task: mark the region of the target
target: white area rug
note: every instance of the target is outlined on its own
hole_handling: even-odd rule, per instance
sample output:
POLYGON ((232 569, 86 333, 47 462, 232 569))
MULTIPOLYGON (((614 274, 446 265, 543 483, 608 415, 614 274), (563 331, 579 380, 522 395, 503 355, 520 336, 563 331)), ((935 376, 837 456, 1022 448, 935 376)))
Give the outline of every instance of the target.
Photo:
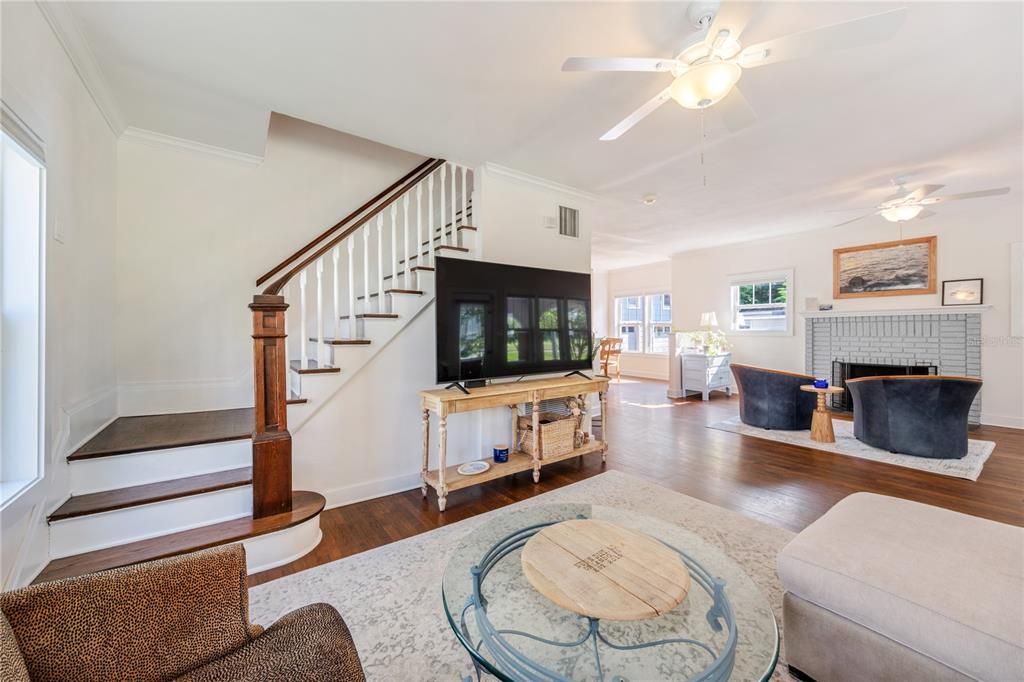
MULTIPOLYGON (((445 617, 441 597, 441 579, 450 554, 466 534, 493 515, 530 505, 570 502, 593 503, 630 510, 684 526, 720 548, 738 563, 771 601, 781 631, 782 589, 775 572, 776 555, 795 534, 627 475, 612 471, 495 511, 258 586, 250 590, 251 617, 256 622, 267 626, 290 610, 313 602, 327 602, 339 609, 350 628, 369 681, 443 680, 456 681, 474 672, 468 655, 457 641, 445 617)), ((774 679, 790 679, 784 668, 784 641, 774 679)))
POLYGON ((833 423, 836 442, 830 444, 813 441, 810 437, 810 431, 795 431, 769 430, 746 425, 737 416, 727 420, 710 424, 709 428, 790 444, 886 463, 933 473, 976 481, 980 475, 985 463, 995 448, 995 442, 969 439, 968 452, 962 459, 933 459, 893 453, 870 446, 856 439, 853 433, 853 422, 836 419, 833 423))

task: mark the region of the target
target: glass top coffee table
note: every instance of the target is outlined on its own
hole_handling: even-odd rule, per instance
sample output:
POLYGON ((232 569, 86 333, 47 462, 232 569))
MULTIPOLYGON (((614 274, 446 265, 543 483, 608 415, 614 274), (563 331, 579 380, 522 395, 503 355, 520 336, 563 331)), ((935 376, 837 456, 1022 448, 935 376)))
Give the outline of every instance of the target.
POLYGON ((779 638, 776 621, 768 601, 743 570, 720 550, 681 526, 627 511, 595 505, 565 504, 540 506, 502 514, 478 527, 458 545, 445 571, 442 588, 444 608, 451 627, 474 661, 477 670, 507 681, 615 680, 768 680, 778 661, 779 638), (557 523, 577 519, 595 519, 654 537, 679 556, 689 571, 691 586, 682 603, 664 613, 639 620, 615 620, 591 618, 559 606, 536 590, 522 569, 523 546, 534 536, 557 523))

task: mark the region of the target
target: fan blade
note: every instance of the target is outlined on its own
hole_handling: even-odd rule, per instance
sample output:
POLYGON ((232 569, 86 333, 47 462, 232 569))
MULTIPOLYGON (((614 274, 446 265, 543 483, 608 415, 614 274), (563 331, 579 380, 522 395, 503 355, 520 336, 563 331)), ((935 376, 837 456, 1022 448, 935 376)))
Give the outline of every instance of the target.
POLYGON ((877 206, 863 206, 859 207, 854 207, 839 209, 826 209, 825 212, 846 213, 853 211, 877 211, 879 207, 877 206))
POLYGON ((874 213, 869 213, 840 223, 832 226, 835 227, 840 227, 863 219, 874 215, 874 213))
POLYGON ((670 72, 674 68, 682 68, 682 64, 671 58, 662 59, 658 58, 605 58, 583 57, 570 57, 562 64, 562 71, 588 71, 611 72, 617 71, 634 72, 670 72))
POLYGON ((715 47, 716 41, 720 41, 721 31, 727 31, 727 38, 734 41, 738 41, 755 12, 760 7, 760 3, 748 2, 734 2, 728 1, 723 3, 715 15, 704 41, 709 48, 715 47))
POLYGON ((914 191, 907 197, 914 201, 919 201, 925 197, 944 187, 944 185, 924 185, 914 191))
POLYGON ((714 109, 718 111, 719 116, 730 132, 735 133, 754 124, 757 120, 757 116, 738 87, 734 88, 722 101, 715 105, 714 109))
POLYGON ((933 211, 925 209, 918 213, 915 219, 926 219, 937 214, 933 211))
POLYGON ((615 140, 671 98, 670 91, 667 87, 599 138, 602 141, 608 141, 615 140))
POLYGON ((918 202, 921 205, 931 205, 951 201, 1001 195, 1008 193, 1010 190, 1009 186, 1001 188, 977 191, 952 195, 925 198, 918 202))
POLYGON ((883 42, 893 37, 902 24, 906 14, 905 7, 855 20, 793 34, 750 46, 740 54, 740 64, 746 69, 784 61, 815 56, 827 52, 883 42))

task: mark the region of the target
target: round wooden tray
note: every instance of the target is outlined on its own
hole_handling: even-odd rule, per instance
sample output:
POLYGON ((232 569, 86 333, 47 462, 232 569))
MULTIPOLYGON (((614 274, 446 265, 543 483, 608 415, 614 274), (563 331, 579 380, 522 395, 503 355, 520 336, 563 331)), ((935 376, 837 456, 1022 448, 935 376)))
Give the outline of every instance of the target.
POLYGON ((565 521, 545 528, 529 539, 523 549, 521 558, 524 574, 535 589, 560 607, 591 618, 628 621, 657 617, 677 606, 685 599, 691 584, 689 572, 679 555, 652 537, 608 522, 591 519, 565 521))

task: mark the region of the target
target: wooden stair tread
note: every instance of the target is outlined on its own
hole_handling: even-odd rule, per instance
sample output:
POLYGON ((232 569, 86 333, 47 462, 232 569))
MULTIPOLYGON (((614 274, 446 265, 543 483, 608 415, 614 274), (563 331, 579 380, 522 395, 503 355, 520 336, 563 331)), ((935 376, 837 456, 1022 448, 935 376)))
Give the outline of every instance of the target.
MULTIPOLYGON (((451 245, 441 245, 434 247, 434 252, 440 252, 444 250, 454 251, 466 253, 470 252, 470 248, 451 245)), ((409 257, 409 261, 417 260, 418 258, 425 257, 430 253, 428 251, 417 255, 413 255, 409 257)), ((405 259, 399 259, 399 265, 406 263, 405 259)))
POLYGON ((254 427, 253 407, 185 413, 119 417, 66 458, 71 461, 151 450, 164 449, 250 438, 254 427))
MULTIPOLYGON (((409 289, 389 288, 384 291, 385 294, 398 294, 421 295, 425 292, 419 290, 409 289)), ((375 298, 380 295, 376 292, 369 293, 369 298, 375 298)), ((355 300, 364 300, 367 296, 361 295, 355 300)))
POLYGON ((90 573, 182 554, 219 545, 235 542, 293 527, 314 517, 322 511, 325 505, 325 498, 317 492, 294 491, 292 511, 257 519, 247 517, 231 520, 158 537, 62 558, 51 561, 33 582, 33 584, 90 573))
MULTIPOLYGON (((399 318, 399 315, 394 313, 364 313, 362 314, 357 314, 355 319, 395 319, 399 318)), ((346 320, 350 318, 349 314, 340 317, 341 320, 346 320)))
POLYGON ((249 485, 252 481, 252 467, 242 467, 240 468, 106 491, 72 496, 47 518, 50 522, 137 506, 183 497, 249 485))
POLYGON ((301 360, 294 360, 290 361, 290 369, 301 374, 308 374, 337 373, 341 371, 340 368, 327 365, 320 367, 315 359, 307 359, 307 369, 301 369, 301 360))
MULTIPOLYGON (((368 345, 372 342, 368 339, 351 339, 345 338, 337 339, 329 337, 325 337, 322 342, 328 345, 368 345)), ((319 340, 314 337, 310 337, 309 342, 316 342, 319 340)))
POLYGON ((293 392, 289 392, 289 396, 286 400, 286 405, 299 404, 303 404, 308 402, 308 399, 298 395, 293 392))

